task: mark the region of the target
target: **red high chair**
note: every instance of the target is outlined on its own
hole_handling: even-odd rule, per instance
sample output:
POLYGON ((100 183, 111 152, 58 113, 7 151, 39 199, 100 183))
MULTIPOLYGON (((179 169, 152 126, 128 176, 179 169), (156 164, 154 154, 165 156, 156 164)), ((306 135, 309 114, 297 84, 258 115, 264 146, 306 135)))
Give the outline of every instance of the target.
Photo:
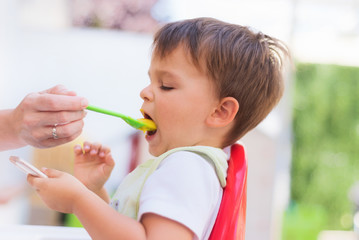
POLYGON ((227 174, 227 183, 225 189, 224 187, 223 195, 219 211, 213 228, 209 240, 245 240, 246 205, 247 170, 247 160, 245 154, 244 147, 238 143, 231 146, 231 152, 227 174))

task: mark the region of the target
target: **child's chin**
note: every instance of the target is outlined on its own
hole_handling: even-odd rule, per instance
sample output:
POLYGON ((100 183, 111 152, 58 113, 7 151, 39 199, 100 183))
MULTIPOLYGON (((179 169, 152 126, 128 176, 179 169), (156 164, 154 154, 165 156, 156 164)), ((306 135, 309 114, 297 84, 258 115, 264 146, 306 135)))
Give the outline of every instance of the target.
POLYGON ((152 150, 150 146, 149 151, 149 152, 152 156, 157 157, 164 153, 164 152, 154 150, 153 148, 152 150))
POLYGON ((157 144, 153 144, 149 143, 148 149, 150 154, 155 157, 157 157, 161 155, 167 151, 167 149, 163 148, 164 147, 157 144))

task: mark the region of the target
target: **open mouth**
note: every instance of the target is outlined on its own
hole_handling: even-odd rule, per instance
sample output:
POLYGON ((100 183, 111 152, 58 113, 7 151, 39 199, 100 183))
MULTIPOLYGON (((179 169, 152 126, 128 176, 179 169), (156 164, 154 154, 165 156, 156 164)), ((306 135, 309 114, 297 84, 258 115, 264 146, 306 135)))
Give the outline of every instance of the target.
MULTIPOLYGON (((143 115, 143 116, 145 119, 149 119, 149 120, 153 121, 151 117, 146 113, 145 114, 144 110, 141 109, 141 111, 143 115)), ((151 131, 147 131, 147 133, 149 136, 154 135, 157 131, 158 130, 153 130, 151 131)))

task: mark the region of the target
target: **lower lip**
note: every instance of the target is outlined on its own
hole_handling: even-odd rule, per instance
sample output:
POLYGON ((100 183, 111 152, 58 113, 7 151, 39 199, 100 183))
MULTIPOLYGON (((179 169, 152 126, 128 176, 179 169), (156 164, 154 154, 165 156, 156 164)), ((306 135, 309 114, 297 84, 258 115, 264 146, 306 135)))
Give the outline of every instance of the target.
POLYGON ((151 135, 147 134, 146 135, 145 137, 147 141, 150 141, 155 137, 156 133, 154 134, 151 135))

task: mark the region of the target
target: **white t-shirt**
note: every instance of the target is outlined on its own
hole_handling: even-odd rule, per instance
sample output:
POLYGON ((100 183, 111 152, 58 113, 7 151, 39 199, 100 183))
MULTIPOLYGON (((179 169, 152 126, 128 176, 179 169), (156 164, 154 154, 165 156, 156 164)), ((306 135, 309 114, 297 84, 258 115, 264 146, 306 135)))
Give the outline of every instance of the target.
POLYGON ((178 222, 190 229, 195 234, 193 239, 197 240, 208 239, 214 224, 220 205, 223 191, 215 171, 213 164, 208 161, 197 154, 186 151, 180 151, 172 154, 162 161, 159 166, 147 180, 142 190, 138 215, 138 220, 140 220, 142 215, 146 213, 154 213, 178 222))

